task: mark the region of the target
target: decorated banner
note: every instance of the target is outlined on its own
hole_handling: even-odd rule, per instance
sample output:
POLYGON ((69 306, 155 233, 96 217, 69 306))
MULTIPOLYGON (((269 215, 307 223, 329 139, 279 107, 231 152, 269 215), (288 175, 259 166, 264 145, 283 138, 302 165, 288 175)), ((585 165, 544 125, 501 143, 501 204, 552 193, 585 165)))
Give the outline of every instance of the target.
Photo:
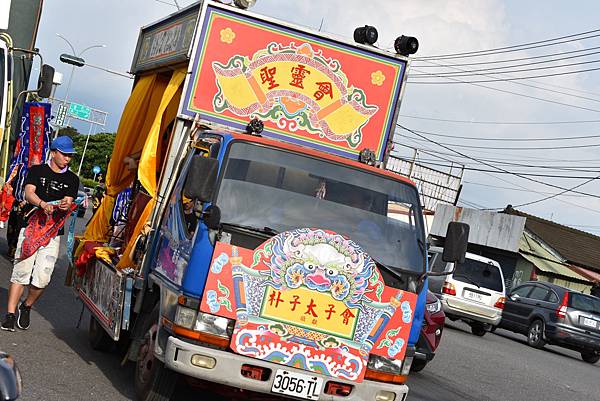
POLYGON ((205 120, 234 126, 244 129, 250 120, 257 118, 265 123, 263 135, 282 139, 355 159, 364 148, 373 149, 378 160, 382 160, 388 136, 394 131, 394 119, 406 65, 404 60, 375 51, 371 52, 284 26, 247 16, 213 5, 208 5, 198 39, 199 43, 193 59, 192 75, 186 89, 182 113, 193 117, 197 112, 205 120))
POLYGON ((236 352, 243 355, 348 380, 359 381, 363 379, 370 353, 401 360, 405 353, 417 296, 415 294, 386 286, 372 259, 354 242, 338 234, 326 230, 304 228, 281 233, 268 240, 254 251, 219 242, 217 243, 201 305, 201 311, 235 319, 236 323, 230 346, 236 352))
POLYGON ((24 200, 24 180, 31 166, 44 163, 46 159, 51 133, 49 122, 51 118, 51 107, 50 103, 25 102, 22 117, 20 133, 16 144, 14 153, 2 191, 1 199, 2 201, 0 217, 0 221, 6 221, 14 199, 20 200, 24 200))

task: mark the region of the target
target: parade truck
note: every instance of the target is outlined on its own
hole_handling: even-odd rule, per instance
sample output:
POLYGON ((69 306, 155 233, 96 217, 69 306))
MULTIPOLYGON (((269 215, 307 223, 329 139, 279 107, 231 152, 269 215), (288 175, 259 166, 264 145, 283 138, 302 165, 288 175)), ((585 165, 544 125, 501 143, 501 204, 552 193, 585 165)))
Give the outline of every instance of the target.
MULTIPOLYGON (((105 197, 78 242, 67 281, 90 312, 89 341, 96 350, 122 345, 127 351, 126 359, 135 363, 135 389, 139 400, 168 400, 180 381, 230 398, 259 399, 288 397, 311 400, 406 400, 407 380, 422 319, 426 291, 427 265, 426 236, 418 188, 409 179, 383 168, 395 126, 408 65, 408 57, 379 50, 370 44, 349 42, 256 14, 235 5, 206 1, 192 5, 141 29, 131 70, 136 80, 121 118, 107 174, 105 197)), ((465 255, 467 227, 451 222, 443 258, 457 262, 465 255)))

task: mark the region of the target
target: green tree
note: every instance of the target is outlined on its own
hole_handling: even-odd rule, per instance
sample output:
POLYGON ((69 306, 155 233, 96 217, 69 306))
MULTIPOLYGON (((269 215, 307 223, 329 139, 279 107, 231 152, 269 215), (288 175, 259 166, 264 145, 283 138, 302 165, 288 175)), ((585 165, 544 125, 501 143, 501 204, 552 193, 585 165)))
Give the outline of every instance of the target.
POLYGON ((69 126, 65 127, 60 128, 59 135, 62 136, 68 136, 72 138, 77 137, 75 136, 80 135, 77 129, 73 127, 69 126))
MULTIPOLYGON (((95 177, 91 169, 96 165, 100 167, 102 176, 106 177, 107 166, 113 151, 116 133, 99 133, 90 135, 81 170, 81 177, 91 178, 95 177)), ((86 142, 87 135, 77 134, 72 137, 77 154, 74 157, 71 163, 71 170, 77 172, 86 142)))

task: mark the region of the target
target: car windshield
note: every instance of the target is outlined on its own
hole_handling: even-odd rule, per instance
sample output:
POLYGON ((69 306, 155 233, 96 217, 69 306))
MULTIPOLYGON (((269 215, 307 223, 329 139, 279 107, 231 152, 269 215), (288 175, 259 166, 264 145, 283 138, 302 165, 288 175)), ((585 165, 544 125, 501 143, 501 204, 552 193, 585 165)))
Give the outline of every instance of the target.
POLYGON ((454 280, 465 282, 498 292, 503 292, 503 283, 500 271, 495 265, 472 259, 467 258, 464 263, 458 263, 452 275, 454 280))
POLYGON ((422 273, 424 266, 424 234, 421 209, 416 189, 411 185, 389 178, 332 162, 282 150, 235 140, 231 146, 216 201, 221 210, 221 222, 228 224, 246 226, 280 232, 303 227, 327 229, 349 237, 358 244, 378 262, 387 266, 422 273))
POLYGON ((576 309, 600 315, 600 298, 590 296, 583 294, 571 293, 569 306, 576 309))

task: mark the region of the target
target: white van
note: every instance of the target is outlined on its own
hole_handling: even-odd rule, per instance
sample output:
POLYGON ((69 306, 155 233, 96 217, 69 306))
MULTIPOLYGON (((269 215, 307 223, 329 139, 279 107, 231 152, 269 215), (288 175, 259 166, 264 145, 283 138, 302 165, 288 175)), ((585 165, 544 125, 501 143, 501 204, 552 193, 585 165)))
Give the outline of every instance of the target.
POLYGON ((484 336, 487 330, 498 325, 500 321, 506 298, 504 278, 499 264, 494 260, 470 253, 466 253, 465 262, 457 264, 453 271, 454 264, 443 262, 442 257, 443 248, 432 246, 429 250, 429 270, 435 272, 453 272, 444 276, 429 276, 429 289, 440 298, 443 310, 448 318, 452 320, 463 320, 471 326, 472 333, 478 336, 484 336))

